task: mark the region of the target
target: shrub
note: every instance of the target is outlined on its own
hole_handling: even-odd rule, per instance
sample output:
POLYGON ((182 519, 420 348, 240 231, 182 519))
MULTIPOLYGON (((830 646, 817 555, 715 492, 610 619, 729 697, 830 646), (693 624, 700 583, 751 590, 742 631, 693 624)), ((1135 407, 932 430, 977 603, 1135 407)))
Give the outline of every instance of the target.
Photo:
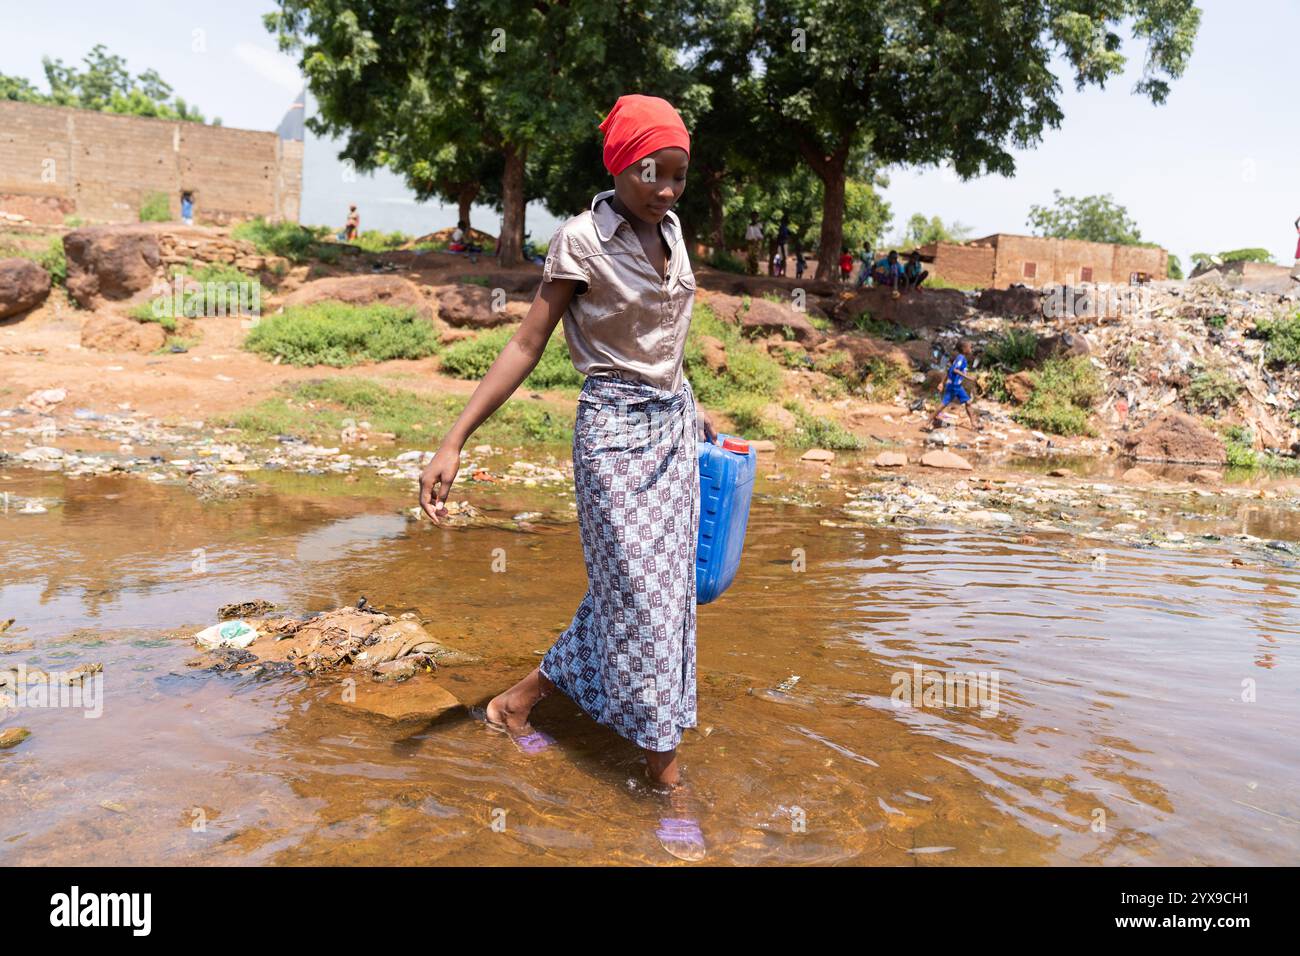
POLYGON ((1248 428, 1233 425, 1225 428, 1223 432, 1226 454, 1227 465, 1232 468, 1240 468, 1253 469, 1259 465, 1259 458, 1253 447, 1253 432, 1248 428))
MULTIPOLYGON (((516 330, 517 326, 504 326, 483 331, 472 338, 462 340, 451 345, 442 353, 441 371, 459 378, 482 379, 516 330)), ((551 337, 537 365, 523 383, 527 388, 540 389, 581 387, 584 377, 574 366, 562 333, 558 328, 551 337)))
POLYGON ((432 325, 420 317, 415 309, 380 305, 358 306, 326 301, 287 309, 284 313, 263 318, 251 330, 244 343, 246 349, 269 356, 278 356, 295 366, 324 365, 343 367, 367 361, 382 361, 400 358, 418 358, 433 354, 438 350, 437 336, 432 325))
POLYGON ((894 322, 890 322, 876 319, 867 311, 863 311, 853 321, 854 328, 859 331, 870 336, 896 342, 906 341, 914 337, 913 333, 894 322))
POLYGON ((791 437, 796 445, 802 447, 816 447, 834 450, 858 450, 865 446, 862 440, 845 429, 837 422, 815 416, 796 401, 792 400, 785 403, 784 407, 794 414, 797 423, 791 437))
POLYGON ((1267 341, 1263 358, 1272 365, 1287 365, 1300 364, 1300 312, 1293 316, 1273 319, 1261 319, 1256 321, 1254 335, 1267 341))
POLYGON ((1187 391, 1187 401, 1194 410, 1209 412, 1215 411, 1223 407, 1232 407, 1245 387, 1234 378, 1229 370, 1220 364, 1201 367, 1193 376, 1187 391))
POLYGON ((1038 337, 1032 330, 1011 328, 983 348, 986 364, 997 366, 1012 373, 1022 370, 1034 359, 1038 345, 1038 337))
POLYGON ((141 202, 139 212, 139 222, 161 222, 170 221, 172 217, 168 195, 158 191, 146 193, 141 202))
POLYGON ((377 230, 369 230, 361 233, 351 243, 366 251, 374 253, 379 253, 399 248, 411 241, 411 237, 399 231, 387 233, 377 230))
POLYGON ((1033 390, 1028 401, 1016 411, 1014 419, 1024 426, 1059 435, 1093 434, 1088 422, 1088 410, 1102 391, 1101 382, 1089 360, 1085 357, 1059 358, 1048 359, 1040 369, 1032 373, 1033 390))
POLYGON ((313 257, 332 263, 337 261, 342 252, 341 248, 335 244, 319 241, 330 232, 327 227, 310 228, 289 222, 269 223, 262 216, 238 224, 232 232, 233 237, 252 243, 261 254, 280 256, 296 263, 304 262, 313 257))

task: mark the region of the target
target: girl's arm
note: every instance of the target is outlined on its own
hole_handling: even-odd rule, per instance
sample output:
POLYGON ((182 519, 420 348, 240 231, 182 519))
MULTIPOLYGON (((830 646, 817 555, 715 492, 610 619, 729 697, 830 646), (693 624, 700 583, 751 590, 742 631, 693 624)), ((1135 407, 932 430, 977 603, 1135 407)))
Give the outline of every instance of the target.
POLYGON ((419 498, 421 508, 437 525, 439 512, 446 514, 445 503, 459 468, 460 452, 473 432, 511 396, 536 366, 553 331, 568 307, 577 285, 577 281, 557 278, 542 284, 527 315, 479 384, 432 459, 421 474, 419 498))

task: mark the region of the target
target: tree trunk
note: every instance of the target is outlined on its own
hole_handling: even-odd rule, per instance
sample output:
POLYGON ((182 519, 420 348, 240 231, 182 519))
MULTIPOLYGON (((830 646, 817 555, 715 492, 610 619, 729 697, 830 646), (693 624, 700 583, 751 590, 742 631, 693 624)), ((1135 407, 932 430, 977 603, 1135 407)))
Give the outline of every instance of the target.
POLYGON ((823 209, 817 268, 814 279, 835 281, 843 240, 843 220, 845 209, 846 176, 845 171, 851 138, 846 136, 831 155, 822 154, 812 143, 800 141, 800 152, 823 183, 823 209))
POLYGON ((464 222, 467 230, 470 225, 471 206, 478 194, 480 187, 477 182, 468 182, 460 185, 457 191, 458 205, 458 222, 464 222))
POLYGON ((707 182, 707 190, 710 219, 710 235, 716 254, 722 254, 727 252, 724 228, 724 210, 721 183, 722 179, 721 175, 710 176, 707 182))
POLYGON ((522 263, 522 249, 525 215, 524 173, 526 153, 526 148, 507 143, 504 150, 505 165, 502 186, 503 217, 497 247, 500 266, 507 267, 522 263))
POLYGON ((845 197, 845 181, 842 165, 838 171, 828 176, 824 181, 824 200, 818 264, 815 279, 834 281, 843 242, 843 221, 845 197))

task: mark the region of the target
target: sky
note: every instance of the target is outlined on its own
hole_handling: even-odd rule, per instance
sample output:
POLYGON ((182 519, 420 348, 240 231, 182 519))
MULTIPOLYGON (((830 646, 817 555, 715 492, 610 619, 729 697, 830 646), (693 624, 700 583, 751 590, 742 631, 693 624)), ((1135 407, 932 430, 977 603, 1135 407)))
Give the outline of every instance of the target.
MULTIPOLYGON (((892 235, 915 212, 965 224, 972 238, 996 232, 1028 233, 1028 207, 1051 202, 1054 188, 1070 196, 1108 193, 1135 218, 1143 239, 1160 243, 1188 264, 1190 254, 1254 246, 1268 248, 1279 262, 1291 263, 1296 248, 1295 218, 1300 215, 1300 85, 1297 81, 1300 0, 1200 0, 1204 19, 1187 72, 1161 108, 1130 92, 1141 67, 1143 48, 1129 43, 1130 72, 1105 88, 1076 92, 1067 77, 1062 80, 1064 121, 1033 149, 1016 152, 1017 174, 962 182, 943 170, 893 168, 884 194, 894 213, 892 235)), ((156 3, 139 0, 62 0, 56 5, 0 0, 0 19, 8 36, 0 71, 26 77, 44 89, 43 54, 76 64, 96 42, 125 58, 132 74, 152 67, 189 103, 232 127, 273 131, 303 85, 293 59, 279 52, 260 17, 275 7, 267 0, 156 3)), ((302 221, 310 223, 341 221, 350 200, 360 204, 364 228, 424 232, 454 224, 454 209, 414 203, 397 177, 386 175, 345 180, 328 143, 307 143, 302 221)), ((529 207, 528 230, 545 239, 558 223, 540 208, 529 207)), ((475 224, 495 233, 500 214, 476 209, 475 224)))

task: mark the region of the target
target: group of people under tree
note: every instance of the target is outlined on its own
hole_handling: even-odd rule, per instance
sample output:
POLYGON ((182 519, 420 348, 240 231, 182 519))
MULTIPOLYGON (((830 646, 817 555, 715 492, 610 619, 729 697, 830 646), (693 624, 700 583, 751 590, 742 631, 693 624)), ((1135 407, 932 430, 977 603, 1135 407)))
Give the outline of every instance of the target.
MULTIPOLYGON (((839 262, 839 279, 842 284, 852 282, 855 262, 860 263, 856 281, 857 288, 872 285, 890 288, 896 296, 907 290, 919 288, 929 277, 928 271, 924 269, 919 251, 913 249, 905 262, 901 261, 898 252, 893 249, 877 260, 869 242, 864 244, 856 260, 847 247, 843 247, 839 262)), ((768 265, 770 276, 786 276, 791 245, 795 262, 795 278, 802 279, 807 266, 800 237, 792 231, 788 214, 783 213, 778 224, 768 265)), ((766 234, 759 211, 753 209, 745 232, 746 272, 757 276, 764 249, 766 234)))
MULTIPOLYGON (((909 254, 906 263, 902 262, 896 250, 892 250, 877 260, 869 244, 864 243, 859 255, 860 265, 856 285, 860 288, 870 284, 880 287, 890 288, 896 297, 906 290, 919 288, 928 278, 928 271, 924 269, 919 251, 914 249, 909 254)), ((846 283, 851 281, 854 259, 847 247, 843 247, 840 259, 840 281, 846 283)))

